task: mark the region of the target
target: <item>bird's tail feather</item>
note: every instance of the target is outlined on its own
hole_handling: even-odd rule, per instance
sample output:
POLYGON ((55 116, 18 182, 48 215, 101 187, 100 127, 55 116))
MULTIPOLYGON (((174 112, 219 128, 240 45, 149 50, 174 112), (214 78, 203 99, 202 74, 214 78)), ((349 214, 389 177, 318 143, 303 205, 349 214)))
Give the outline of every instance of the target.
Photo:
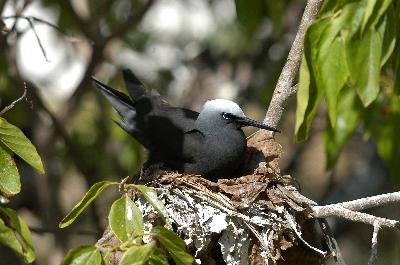
POLYGON ((133 73, 130 69, 124 69, 123 72, 123 77, 127 87, 130 96, 134 101, 145 95, 147 93, 146 90, 143 85, 140 81, 133 73))
POLYGON ((130 98, 126 95, 110 87, 96 79, 97 78, 91 77, 97 87, 112 105, 122 119, 123 123, 119 125, 124 129, 129 132, 133 130, 135 126, 134 119, 136 115, 136 110, 134 104, 130 98))

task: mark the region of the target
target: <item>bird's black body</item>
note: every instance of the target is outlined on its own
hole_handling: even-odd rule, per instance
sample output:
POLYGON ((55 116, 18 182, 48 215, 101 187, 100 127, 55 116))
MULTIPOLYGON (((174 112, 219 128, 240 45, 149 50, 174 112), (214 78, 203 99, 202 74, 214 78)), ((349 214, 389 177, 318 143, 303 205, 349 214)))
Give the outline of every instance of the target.
MULTIPOLYGON (((273 128, 259 124, 245 117, 238 106, 234 102, 226 101, 231 109, 240 114, 236 116, 232 113, 221 111, 218 102, 206 103, 203 111, 199 113, 188 109, 173 107, 161 99, 159 95, 146 91, 141 83, 130 70, 124 70, 123 75, 130 97, 113 89, 93 78, 96 85, 111 103, 122 119, 120 126, 135 138, 149 150, 149 163, 162 163, 168 168, 187 173, 199 174, 213 180, 224 177, 231 177, 243 160, 246 147, 246 138, 240 126, 251 125, 267 129, 274 130, 273 128)), ((221 106, 222 110, 225 108, 230 109, 226 106, 221 106)), ((224 103, 224 100, 219 100, 224 103)))

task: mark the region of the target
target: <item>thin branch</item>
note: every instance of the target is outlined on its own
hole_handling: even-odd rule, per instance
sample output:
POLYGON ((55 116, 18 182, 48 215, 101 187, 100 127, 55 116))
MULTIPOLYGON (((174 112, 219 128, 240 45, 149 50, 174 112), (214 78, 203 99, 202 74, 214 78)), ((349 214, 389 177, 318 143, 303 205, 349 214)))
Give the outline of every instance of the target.
POLYGON ((4 115, 7 111, 11 110, 19 101, 23 100, 26 96, 27 89, 26 87, 26 83, 25 86, 24 91, 22 95, 22 96, 17 99, 11 103, 11 104, 7 106, 0 112, 0 116, 4 115))
POLYGON ((289 53, 288 58, 279 78, 270 103, 264 122, 270 126, 277 127, 282 117, 285 105, 290 96, 294 94, 296 90, 292 88, 299 69, 302 55, 304 38, 307 28, 315 19, 324 0, 309 0, 305 8, 301 22, 293 44, 289 53))
POLYGON ((376 224, 381 226, 392 227, 400 227, 400 222, 395 220, 377 217, 369 214, 357 212, 361 210, 379 206, 383 206, 389 204, 396 203, 400 203, 400 191, 391 193, 368 197, 346 202, 322 206, 312 206, 313 216, 318 218, 331 217, 340 217, 348 219, 354 221, 366 223, 375 226, 376 224))
POLYGON ((113 32, 107 39, 108 40, 120 37, 124 35, 130 30, 132 30, 133 26, 138 24, 142 19, 149 9, 150 9, 154 2, 154 0, 149 0, 140 10, 130 15, 125 22, 124 22, 116 28, 113 32))
POLYGON ((373 232, 372 241, 371 254, 369 260, 368 265, 372 265, 376 264, 377 258, 378 239, 378 234, 380 227, 377 223, 376 225, 375 223, 373 232))
POLYGON ((310 250, 319 256, 323 258, 325 258, 327 254, 327 252, 319 249, 310 245, 309 243, 302 238, 301 233, 297 228, 296 222, 295 221, 293 217, 289 214, 287 210, 284 210, 284 215, 286 220, 291 228, 295 233, 300 243, 308 249, 310 250))
POLYGON ((46 61, 46 62, 50 62, 50 61, 47 56, 46 52, 42 44, 39 36, 35 28, 34 24, 30 18, 25 19, 27 20, 32 30, 33 31, 36 38, 39 46, 46 61))
POLYGON ((337 265, 344 265, 346 264, 342 255, 338 244, 335 238, 334 237, 332 232, 326 219, 317 219, 322 231, 325 238, 325 241, 331 253, 330 254, 334 259, 337 265))
POLYGON ((76 11, 72 4, 72 1, 68 0, 69 1, 63 1, 63 5, 62 5, 66 12, 70 14, 73 17, 73 21, 77 23, 79 28, 85 36, 87 38, 94 42, 96 41, 96 35, 94 31, 93 33, 93 27, 91 23, 86 19, 80 16, 76 11))
POLYGON ((68 41, 72 42, 76 42, 81 41, 80 39, 70 36, 66 33, 61 30, 58 26, 50 22, 40 18, 34 16, 14 15, 10 15, 12 16, 8 16, 0 17, 0 19, 19 19, 19 18, 27 20, 28 22, 30 21, 40 23, 48 26, 54 29, 63 36, 68 41))
POLYGON ((54 28, 56 28, 58 27, 46 21, 36 18, 29 16, 25 16, 18 14, 17 15, 0 17, 2 18, 0 19, 8 19, 12 18, 15 19, 15 22, 13 27, 11 31, 15 31, 16 24, 19 18, 24 19, 28 22, 30 27, 34 33, 35 36, 39 46, 46 61, 46 62, 50 62, 48 58, 45 50, 39 36, 37 32, 34 24, 33 21, 38 21, 42 23, 44 23, 54 28))
POLYGON ((334 205, 339 205, 350 210, 358 211, 370 208, 387 205, 387 204, 400 203, 400 192, 392 192, 394 193, 390 193, 374 196, 368 197, 350 201, 336 204, 334 205))
POLYGON ((377 224, 381 226, 393 228, 400 228, 400 222, 398 221, 385 218, 377 217, 370 214, 363 213, 350 210, 339 205, 327 205, 325 206, 315 206, 311 207, 313 211, 312 215, 316 218, 339 217, 347 219, 352 221, 365 223, 368 224, 373 225, 377 224))
POLYGON ((12 16, 6 16, 0 17, 0 19, 14 19, 21 18, 27 20, 33 20, 31 21, 42 23, 51 27, 64 34, 61 30, 62 29, 59 29, 57 25, 53 24, 52 23, 42 19, 32 16, 14 15, 10 15, 12 16))

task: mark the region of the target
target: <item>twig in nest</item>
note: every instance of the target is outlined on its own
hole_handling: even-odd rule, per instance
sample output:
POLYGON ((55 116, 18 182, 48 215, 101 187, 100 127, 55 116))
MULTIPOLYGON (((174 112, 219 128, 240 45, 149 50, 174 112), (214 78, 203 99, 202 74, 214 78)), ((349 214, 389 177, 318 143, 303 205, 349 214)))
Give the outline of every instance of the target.
POLYGON ((296 235, 300 243, 315 253, 319 256, 324 258, 325 256, 326 258, 327 252, 325 251, 323 251, 317 248, 312 246, 302 238, 301 233, 297 228, 296 224, 293 217, 289 213, 287 210, 284 210, 284 215, 286 220, 296 235))
POLYGON ((378 233, 380 228, 379 224, 375 224, 374 227, 372 239, 372 243, 370 259, 369 260, 368 265, 373 265, 375 264, 377 260, 377 255, 378 239, 378 233))
POLYGON ((14 101, 9 105, 4 108, 0 113, 0 116, 4 115, 4 114, 15 106, 19 101, 23 100, 26 96, 27 89, 26 87, 26 83, 24 83, 25 86, 24 91, 21 97, 20 97, 14 101))
POLYGON ((321 228, 323 234, 325 238, 325 241, 331 253, 327 256, 332 256, 334 259, 337 265, 344 265, 346 264, 344 260, 337 242, 333 235, 328 223, 326 219, 317 219, 321 228))

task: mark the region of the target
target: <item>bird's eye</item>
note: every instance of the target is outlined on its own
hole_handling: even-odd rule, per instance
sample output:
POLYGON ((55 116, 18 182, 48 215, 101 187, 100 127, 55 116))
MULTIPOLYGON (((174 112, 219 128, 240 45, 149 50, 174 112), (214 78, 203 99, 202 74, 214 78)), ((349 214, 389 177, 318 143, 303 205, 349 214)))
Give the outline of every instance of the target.
POLYGON ((225 113, 225 111, 222 115, 223 118, 227 120, 231 120, 232 119, 232 115, 229 113, 225 113))

